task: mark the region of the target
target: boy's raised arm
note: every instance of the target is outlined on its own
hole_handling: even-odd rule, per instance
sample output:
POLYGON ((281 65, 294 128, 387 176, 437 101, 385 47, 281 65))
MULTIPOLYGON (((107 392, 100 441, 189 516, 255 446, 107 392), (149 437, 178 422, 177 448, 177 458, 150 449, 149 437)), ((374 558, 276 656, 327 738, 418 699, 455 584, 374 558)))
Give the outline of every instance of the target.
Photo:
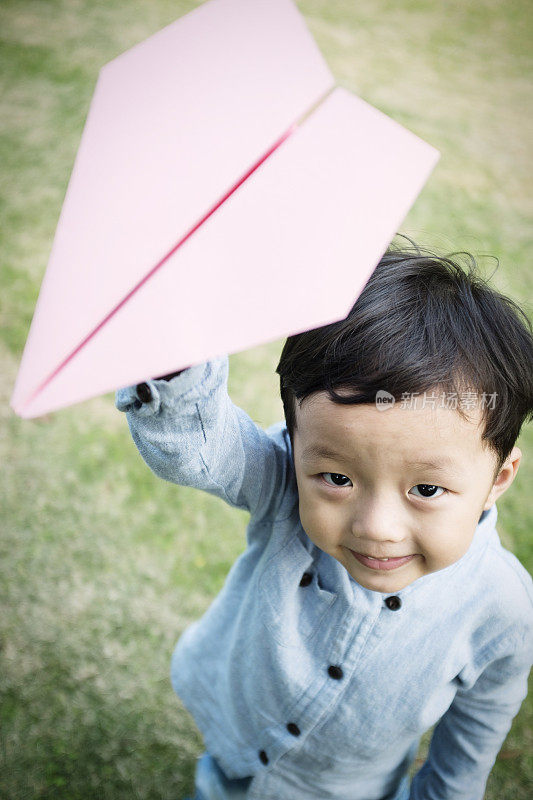
POLYGON ((271 436, 255 424, 246 413, 232 403, 227 392, 228 358, 224 357, 187 369, 170 379, 155 379, 143 384, 140 392, 134 385, 116 392, 116 407, 126 413, 131 433, 142 457, 155 474, 168 481, 205 490, 222 498, 232 505, 259 515, 275 512, 292 477, 287 435, 271 436))
POLYGON ((526 696, 529 671, 532 659, 533 633, 530 627, 525 635, 516 637, 514 648, 506 646, 507 654, 490 661, 470 688, 460 688, 451 706, 438 723, 433 734, 427 760, 414 778, 411 787, 410 800, 483 800, 487 779, 500 749, 523 700, 526 696))

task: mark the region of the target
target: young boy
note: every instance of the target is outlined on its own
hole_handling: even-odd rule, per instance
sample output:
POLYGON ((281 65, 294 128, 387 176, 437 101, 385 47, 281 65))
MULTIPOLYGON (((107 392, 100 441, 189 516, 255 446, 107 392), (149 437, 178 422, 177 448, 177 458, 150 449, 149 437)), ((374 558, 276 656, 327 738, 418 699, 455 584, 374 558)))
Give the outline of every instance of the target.
POLYGON ((526 319, 517 306, 451 260, 414 250, 388 250, 346 320, 287 339, 278 368, 287 425, 261 431, 226 395, 227 362, 224 358, 117 392, 117 408, 127 412, 132 436, 147 464, 163 479, 204 489, 251 513, 246 549, 231 569, 224 587, 203 618, 189 627, 178 643, 172 662, 172 683, 204 735, 207 751, 197 769, 197 800, 479 800, 497 754, 524 697, 533 653, 533 593, 530 575, 497 539, 495 502, 512 483, 522 456, 515 443, 522 424, 533 411, 533 341, 526 319), (436 723, 428 758, 409 786, 407 774, 422 734, 436 723))

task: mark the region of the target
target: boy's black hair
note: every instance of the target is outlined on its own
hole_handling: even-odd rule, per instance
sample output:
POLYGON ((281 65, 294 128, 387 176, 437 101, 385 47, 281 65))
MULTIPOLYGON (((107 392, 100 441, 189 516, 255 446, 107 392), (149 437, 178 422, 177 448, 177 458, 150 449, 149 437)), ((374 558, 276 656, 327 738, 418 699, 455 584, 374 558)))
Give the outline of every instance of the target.
MULTIPOLYGON (((317 391, 327 391, 332 401, 342 404, 375 403, 377 390, 386 390, 398 401, 404 396, 438 389, 443 396, 454 391, 460 399, 463 392, 474 392, 481 408, 484 427, 482 438, 497 456, 499 470, 515 443, 523 423, 533 415, 533 339, 531 325, 526 315, 515 302, 493 289, 478 273, 473 255, 464 254, 441 257, 414 245, 413 249, 391 246, 384 255, 346 319, 287 338, 277 369, 287 426, 291 439, 295 428, 295 405, 317 391), (453 257, 465 255, 468 265, 465 270, 453 257)), ((456 410, 465 415, 459 404, 456 410)))

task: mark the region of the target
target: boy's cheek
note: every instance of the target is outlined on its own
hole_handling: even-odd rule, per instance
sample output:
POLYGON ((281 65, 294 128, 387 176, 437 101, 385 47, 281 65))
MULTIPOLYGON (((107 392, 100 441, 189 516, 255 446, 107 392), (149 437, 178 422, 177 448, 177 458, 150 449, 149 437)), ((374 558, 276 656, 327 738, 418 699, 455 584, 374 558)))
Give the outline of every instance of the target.
POLYGON ((300 497, 300 519, 302 526, 309 537, 316 545, 327 552, 330 552, 340 544, 342 540, 342 533, 344 529, 344 523, 340 515, 336 512, 335 508, 316 502, 306 502, 306 497, 300 497))
POLYGON ((300 501, 300 520, 303 528, 307 534, 316 544, 320 543, 316 540, 323 537, 325 533, 320 514, 307 503, 300 501))
POLYGON ((425 549, 423 553, 428 571, 433 572, 450 566, 458 561, 465 555, 469 548, 473 538, 473 532, 465 531, 458 529, 453 537, 443 535, 429 547, 425 549))

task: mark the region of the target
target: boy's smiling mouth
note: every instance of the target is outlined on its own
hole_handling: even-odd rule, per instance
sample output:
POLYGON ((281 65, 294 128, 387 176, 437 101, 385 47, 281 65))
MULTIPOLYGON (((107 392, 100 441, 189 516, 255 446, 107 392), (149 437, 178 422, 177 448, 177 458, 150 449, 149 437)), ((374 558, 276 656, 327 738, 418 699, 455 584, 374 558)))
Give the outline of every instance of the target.
POLYGON ((401 557, 376 558, 362 554, 350 549, 350 551, 357 561, 370 569, 379 571, 388 570, 393 570, 409 562, 417 556, 413 554, 401 557))

